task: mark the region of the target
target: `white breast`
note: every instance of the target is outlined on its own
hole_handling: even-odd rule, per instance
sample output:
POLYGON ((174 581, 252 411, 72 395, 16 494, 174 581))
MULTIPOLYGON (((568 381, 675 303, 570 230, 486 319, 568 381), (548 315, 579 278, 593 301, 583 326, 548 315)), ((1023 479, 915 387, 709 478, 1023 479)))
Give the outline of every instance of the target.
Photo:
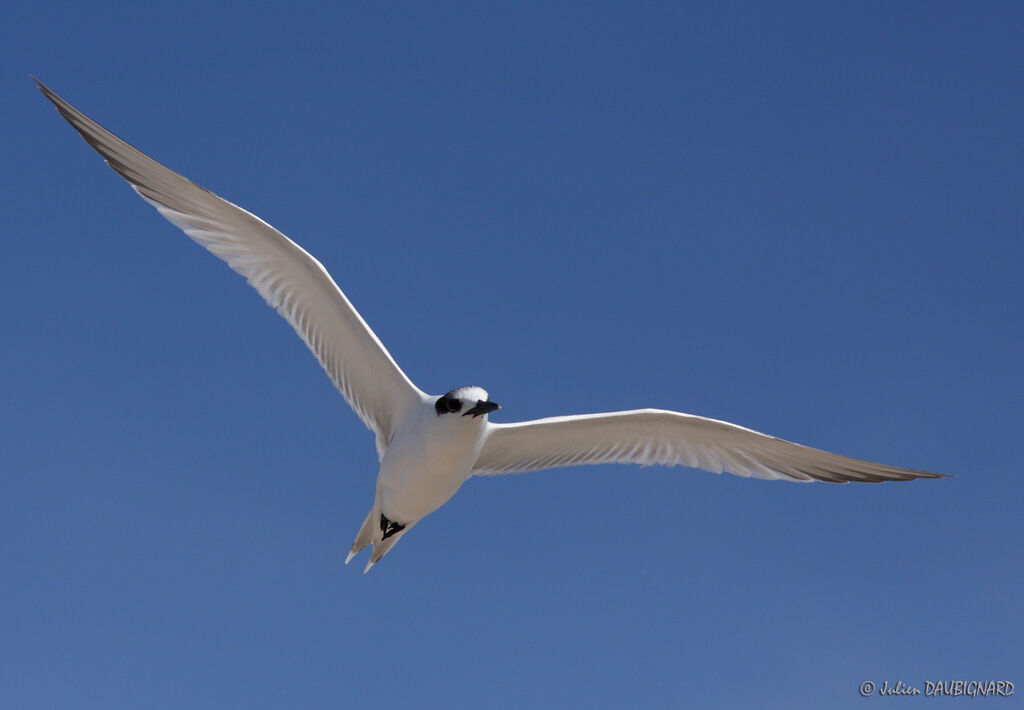
POLYGON ((377 485, 383 513, 388 519, 403 523, 415 522, 435 510, 452 497, 469 476, 482 444, 486 417, 464 417, 454 414, 437 415, 432 401, 427 401, 420 410, 410 415, 399 427, 381 462, 377 485))

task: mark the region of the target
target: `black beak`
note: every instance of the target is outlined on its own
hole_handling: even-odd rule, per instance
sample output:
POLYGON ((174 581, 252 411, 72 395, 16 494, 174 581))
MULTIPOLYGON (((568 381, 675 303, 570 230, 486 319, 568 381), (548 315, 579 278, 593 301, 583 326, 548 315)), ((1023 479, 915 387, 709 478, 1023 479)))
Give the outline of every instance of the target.
POLYGON ((478 400, 477 404, 473 407, 465 412, 463 416, 472 415, 474 418, 479 416, 484 415, 501 408, 499 404, 487 401, 478 400))

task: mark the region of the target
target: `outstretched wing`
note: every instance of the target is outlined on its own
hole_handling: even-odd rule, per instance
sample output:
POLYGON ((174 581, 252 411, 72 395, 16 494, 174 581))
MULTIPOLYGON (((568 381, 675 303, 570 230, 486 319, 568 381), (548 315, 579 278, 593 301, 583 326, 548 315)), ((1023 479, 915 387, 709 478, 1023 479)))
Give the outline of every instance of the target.
POLYGON ((489 423, 486 438, 473 471, 477 476, 536 471, 549 468, 602 463, 629 463, 645 465, 683 465, 716 473, 727 472, 746 477, 803 481, 816 480, 843 483, 851 481, 870 482, 944 477, 938 474, 889 466, 838 455, 796 444, 726 422, 664 410, 645 409, 620 412, 549 418, 510 424, 489 423))
POLYGON ((378 453, 384 452, 402 416, 425 396, 405 375, 321 264, 303 249, 261 219, 161 165, 99 125, 37 80, 40 89, 70 124, 134 189, 166 218, 240 274, 292 325, 363 422, 376 433, 378 453))

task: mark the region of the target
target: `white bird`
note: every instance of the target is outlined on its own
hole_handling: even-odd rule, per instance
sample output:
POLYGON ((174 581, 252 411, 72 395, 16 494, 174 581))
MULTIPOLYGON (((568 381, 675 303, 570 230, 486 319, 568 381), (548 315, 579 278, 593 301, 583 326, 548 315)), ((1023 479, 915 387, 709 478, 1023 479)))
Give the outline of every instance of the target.
POLYGON ((448 501, 471 476, 506 474, 585 464, 617 463, 679 465, 749 477, 798 481, 869 482, 943 477, 939 474, 873 463, 802 446, 726 422, 667 410, 649 409, 557 417, 507 424, 489 422, 487 414, 499 408, 481 387, 458 387, 441 396, 425 394, 407 377, 321 264, 303 249, 261 219, 161 165, 99 125, 37 80, 40 90, 75 129, 135 191, 174 224, 244 277, 295 329, 364 424, 374 432, 380 464, 373 506, 358 532, 345 563, 367 546, 373 545, 365 573, 414 525, 448 501))

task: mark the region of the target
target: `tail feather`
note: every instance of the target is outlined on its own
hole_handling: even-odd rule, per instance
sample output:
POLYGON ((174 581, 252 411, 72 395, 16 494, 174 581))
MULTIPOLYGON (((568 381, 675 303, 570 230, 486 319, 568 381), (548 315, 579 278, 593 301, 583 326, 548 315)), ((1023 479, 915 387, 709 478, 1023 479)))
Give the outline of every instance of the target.
POLYGON ((391 535, 386 539, 382 539, 380 535, 376 536, 373 542, 373 548, 368 563, 364 570, 364 573, 368 572, 397 542, 412 526, 412 524, 407 524, 404 529, 391 535))
POLYGON ((404 528, 396 532, 392 532, 387 539, 383 539, 383 533, 379 524, 380 512, 375 504, 365 519, 356 537, 346 558, 345 563, 347 564, 361 551, 372 544, 373 547, 370 558, 364 570, 364 574, 377 563, 417 521, 406 524, 404 528))
POLYGON ((363 549, 373 543, 374 535, 376 528, 374 524, 375 513, 375 508, 369 512, 356 537, 351 547, 351 549, 344 563, 348 564, 355 555, 363 549))

